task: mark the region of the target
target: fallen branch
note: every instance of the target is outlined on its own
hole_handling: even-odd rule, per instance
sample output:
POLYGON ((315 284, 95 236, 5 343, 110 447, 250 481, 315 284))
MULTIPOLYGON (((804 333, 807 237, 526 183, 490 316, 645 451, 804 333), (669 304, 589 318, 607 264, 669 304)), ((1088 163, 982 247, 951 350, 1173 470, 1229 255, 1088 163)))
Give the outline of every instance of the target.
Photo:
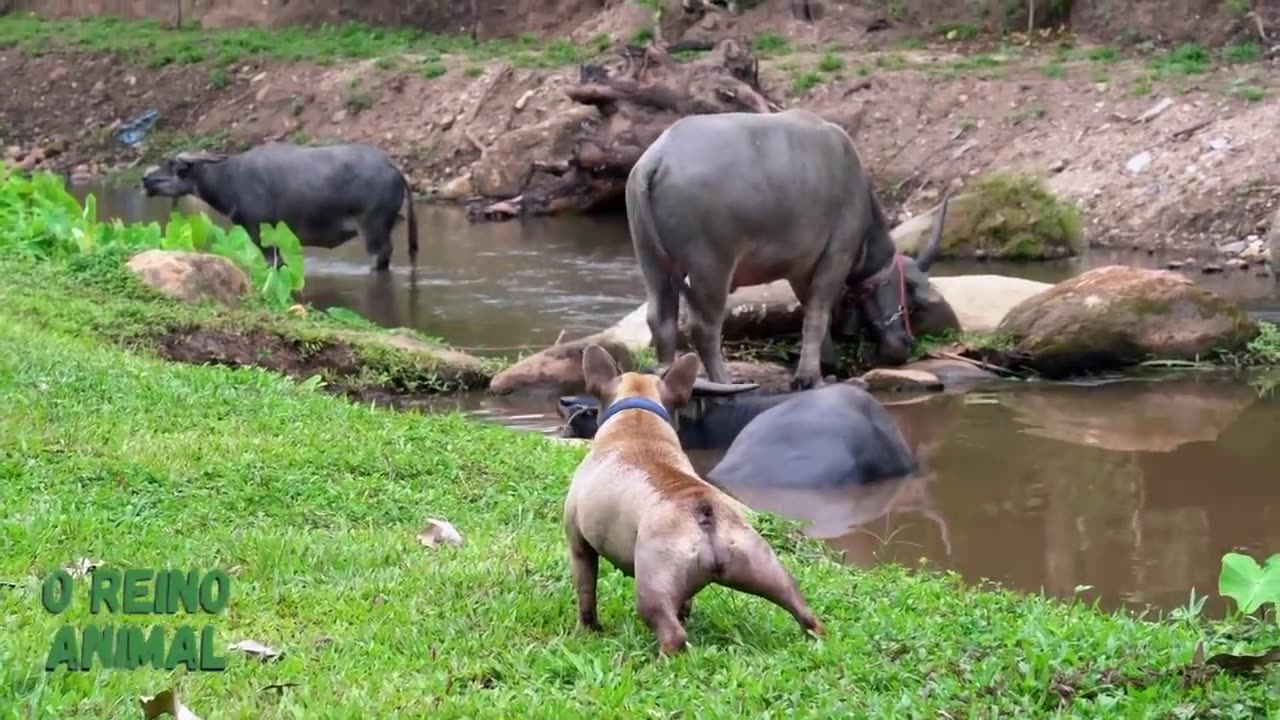
POLYGON ((993 364, 967 357, 954 353, 943 351, 930 351, 927 356, 933 359, 942 359, 956 361, 966 363, 975 367, 1000 375, 1021 379, 1025 379, 1026 375, 993 364))
POLYGON ((1176 131, 1171 134, 1171 139, 1178 141, 1185 140, 1200 130, 1212 124, 1214 119, 1206 119, 1176 131))

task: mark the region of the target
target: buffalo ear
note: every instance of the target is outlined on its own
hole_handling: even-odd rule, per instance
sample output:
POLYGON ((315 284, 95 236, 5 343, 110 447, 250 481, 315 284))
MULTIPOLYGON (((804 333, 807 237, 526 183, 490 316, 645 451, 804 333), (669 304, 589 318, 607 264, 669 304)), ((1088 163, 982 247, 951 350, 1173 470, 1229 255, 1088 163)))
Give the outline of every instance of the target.
POLYGON ((584 350, 582 358, 583 374, 587 392, 600 400, 611 392, 610 386, 620 373, 619 369, 612 357, 605 349, 596 344, 591 344, 584 350))
POLYGON ((689 352, 677 358, 663 375, 660 382, 660 392, 663 404, 671 408, 681 408, 689 402, 701 363, 696 353, 689 352))

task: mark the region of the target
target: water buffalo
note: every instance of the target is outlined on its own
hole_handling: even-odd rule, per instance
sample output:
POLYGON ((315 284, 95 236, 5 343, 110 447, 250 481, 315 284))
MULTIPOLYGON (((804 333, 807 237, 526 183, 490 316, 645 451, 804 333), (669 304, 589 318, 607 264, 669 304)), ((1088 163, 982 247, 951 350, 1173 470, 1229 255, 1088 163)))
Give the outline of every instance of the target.
MULTIPOLYGON (((774 511, 785 510, 786 505, 805 506, 820 535, 844 534, 857 515, 845 504, 881 491, 874 487, 884 481, 897 482, 918 475, 922 466, 889 411, 864 388, 848 384, 833 384, 794 395, 755 416, 738 434, 720 460, 706 475, 708 480, 754 508, 774 511)), ((886 498, 897 494, 886 489, 886 498)))
MULTIPOLYGON (((807 521, 811 525, 805 533, 822 538, 842 537, 852 527, 883 515, 892 506, 902 508, 909 495, 919 495, 933 476, 924 470, 913 444, 925 444, 926 437, 908 439, 889 410, 858 383, 840 383, 808 391, 760 396, 740 396, 713 402, 690 422, 678 413, 678 432, 682 446, 697 466, 701 462, 710 465, 703 474, 711 482, 753 508, 807 521), (721 451, 709 460, 699 458, 703 450, 721 451)), ((580 395, 561 398, 560 414, 568 420, 564 435, 573 437, 594 436, 597 405, 580 395)), ((913 508, 940 525, 945 545, 949 544, 945 524, 927 501, 913 508)), ((946 408, 930 407, 929 412, 945 412, 946 408)))
MULTIPOLYGON (((724 385, 700 379, 695 383, 690 402, 676 411, 677 431, 682 446, 686 451, 723 450, 729 447, 744 427, 762 413, 807 391, 761 395, 744 395, 758 388, 754 382, 724 385)), ((564 438, 591 439, 595 435, 599 409, 597 401, 591 395, 570 395, 559 398, 557 412, 566 423, 560 434, 564 438)), ((865 388, 865 382, 855 378, 844 382, 849 385, 865 388)))
MULTIPOLYGON (((418 243, 412 192, 405 177, 382 151, 368 144, 349 144, 313 147, 304 147, 282 142, 270 142, 236 154, 202 153, 179 153, 146 173, 141 181, 147 196, 178 197, 192 194, 245 229, 260 248, 259 224, 285 222, 304 245, 333 249, 361 233, 369 254, 375 256, 375 270, 388 270, 392 251, 391 233, 399 218, 402 203, 407 203, 408 249, 411 262, 416 262, 418 243)), ((276 264, 278 255, 274 248, 263 248, 269 261, 276 264)))
POLYGON ((726 299, 738 287, 787 279, 804 309, 801 351, 792 386, 801 390, 822 385, 819 356, 830 365, 836 355, 829 326, 847 287, 854 294, 856 309, 866 317, 882 363, 899 366, 907 361, 914 343, 910 320, 911 308, 926 301, 927 271, 937 254, 948 198, 944 197, 929 239, 916 261, 896 253, 886 217, 850 137, 843 129, 808 111, 794 109, 772 114, 726 113, 687 116, 670 125, 641 156, 627 177, 625 199, 630 233, 647 294, 647 318, 660 366, 674 361, 680 295, 688 301, 692 342, 711 381, 730 383, 720 346, 726 299))

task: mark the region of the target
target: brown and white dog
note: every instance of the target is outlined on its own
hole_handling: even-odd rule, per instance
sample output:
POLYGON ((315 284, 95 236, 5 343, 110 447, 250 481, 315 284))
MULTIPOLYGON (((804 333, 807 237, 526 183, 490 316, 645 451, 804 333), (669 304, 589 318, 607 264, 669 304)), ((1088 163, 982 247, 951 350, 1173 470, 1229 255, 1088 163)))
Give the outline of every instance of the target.
POLYGON ((657 636, 662 655, 681 652, 688 640, 682 623, 689 617, 693 595, 712 582, 770 600, 790 612, 805 630, 821 635, 824 627, 807 605, 796 583, 767 543, 746 520, 740 502, 699 477, 681 447, 671 417, 675 410, 688 402, 701 363, 693 352, 679 357, 662 376, 620 372, 608 352, 594 344, 584 350, 583 367, 588 392, 598 398, 602 410, 590 452, 576 470, 565 501, 564 522, 578 602, 578 625, 599 632, 596 592, 600 556, 636 582, 636 611, 657 636))

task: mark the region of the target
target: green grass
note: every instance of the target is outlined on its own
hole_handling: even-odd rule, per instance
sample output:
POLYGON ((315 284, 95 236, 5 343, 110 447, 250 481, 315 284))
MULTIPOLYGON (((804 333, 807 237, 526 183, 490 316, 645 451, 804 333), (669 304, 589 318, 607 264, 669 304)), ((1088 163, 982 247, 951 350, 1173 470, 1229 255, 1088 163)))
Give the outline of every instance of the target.
POLYGON ((758 35, 754 38, 753 47, 755 52, 759 57, 764 58, 775 57, 788 54, 791 50, 790 46, 787 40, 781 36, 774 33, 765 32, 758 35))
POLYGON ((807 640, 786 613, 756 598, 712 588, 699 595, 689 627, 693 648, 670 662, 656 661, 652 636, 633 611, 632 581, 604 566, 599 584, 603 635, 578 633, 560 520, 563 493, 583 450, 456 417, 401 414, 340 401, 264 371, 171 364, 119 350, 81 332, 98 305, 67 288, 47 287, 42 300, 23 300, 48 274, 10 264, 6 278, 27 278, 0 297, 0 494, 1 585, 0 705, 23 717, 138 718, 136 698, 176 686, 185 704, 204 717, 387 717, 429 711, 432 717, 652 717, 686 713, 742 717, 922 717, 988 715, 1027 717, 1153 717, 1234 708, 1235 717, 1265 712, 1269 679, 1214 678, 1182 686, 1182 669, 1202 639, 1209 654, 1266 645, 1278 634, 1259 625, 1226 629, 1197 620, 1150 622, 1038 597, 966 587, 953 575, 888 566, 866 571, 842 567, 787 522, 755 517, 831 633, 822 641, 807 640), (224 569, 233 575, 230 607, 218 617, 155 617, 162 626, 213 624, 228 670, 218 673, 42 670, 56 629, 94 622, 150 623, 153 619, 89 616, 83 581, 69 610, 55 617, 40 606, 40 583, 50 570, 89 557, 114 568, 224 569), (422 548, 414 538, 427 516, 448 519, 467 539, 463 547, 422 548), (223 648, 245 638, 284 650, 278 662, 262 665, 223 648), (29 313, 33 303, 46 306, 57 322, 29 313), (278 695, 264 686, 298 682, 278 695))
POLYGON ((255 27, 210 31, 196 27, 170 28, 156 20, 131 21, 107 16, 64 20, 45 20, 30 14, 0 15, 0 47, 22 47, 26 52, 37 55, 60 50, 74 50, 117 53, 134 62, 152 67, 209 62, 225 67, 256 57, 290 61, 308 61, 326 65, 345 60, 372 60, 383 69, 393 68, 395 58, 406 55, 440 56, 447 54, 476 59, 511 58, 517 65, 537 67, 555 67, 577 63, 607 49, 609 39, 597 37, 582 47, 563 39, 544 42, 529 34, 512 39, 477 42, 466 36, 433 35, 408 28, 377 27, 358 23, 327 24, 319 27, 255 27))

